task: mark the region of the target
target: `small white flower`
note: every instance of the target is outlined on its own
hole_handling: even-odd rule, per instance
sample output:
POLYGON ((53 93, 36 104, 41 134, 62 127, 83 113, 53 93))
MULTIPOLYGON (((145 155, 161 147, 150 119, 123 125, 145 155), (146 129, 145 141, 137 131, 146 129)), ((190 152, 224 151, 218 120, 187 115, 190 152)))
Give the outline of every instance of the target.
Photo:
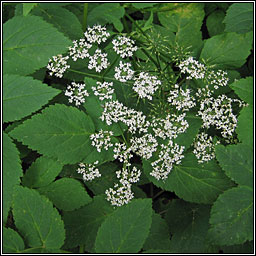
POLYGON ((129 63, 123 63, 121 60, 118 67, 115 67, 115 72, 116 72, 114 76, 116 80, 120 81, 121 82, 125 82, 129 80, 133 79, 134 72, 131 68, 130 70, 131 64, 129 63))
POLYGON ((80 84, 73 82, 69 85, 67 86, 67 90, 65 91, 65 95, 69 97, 69 102, 71 103, 75 102, 75 105, 78 106, 85 102, 85 97, 90 96, 85 88, 86 85, 84 84, 80 84))
POLYGON ((103 52, 99 49, 96 49, 94 55, 89 57, 90 61, 89 59, 88 69, 92 69, 95 68, 96 72, 100 72, 99 73, 104 69, 105 69, 109 66, 110 62, 109 64, 107 57, 107 53, 101 53, 103 52))
POLYGON ((103 147, 106 151, 107 150, 114 145, 111 142, 111 136, 113 136, 113 132, 111 131, 103 131, 102 129, 97 133, 95 133, 90 135, 91 143, 92 146, 96 147, 97 151, 99 152, 103 151, 102 150, 103 147))
POLYGON ((84 59, 90 56, 88 52, 88 50, 93 46, 85 41, 85 39, 80 39, 79 42, 77 40, 73 41, 73 46, 70 46, 69 49, 69 54, 72 58, 74 62, 75 61, 78 59, 84 59))
POLYGON ((112 42, 114 46, 113 47, 114 51, 122 57, 122 58, 131 57, 133 56, 133 51, 134 53, 137 49, 137 45, 136 47, 135 44, 134 40, 131 39, 127 37, 123 36, 118 36, 118 38, 113 40, 112 42))
POLYGON ((62 78, 65 71, 69 68, 70 68, 70 65, 67 64, 67 60, 69 59, 69 56, 66 56, 64 57, 60 54, 56 56, 51 57, 53 58, 51 60, 50 58, 48 65, 47 64, 47 69, 50 71, 49 74, 51 76, 55 75, 57 77, 62 78))
POLYGON ((77 170, 78 173, 83 174, 83 180, 86 181, 91 181, 96 178, 99 177, 101 177, 101 175, 98 168, 96 168, 96 167, 99 162, 100 161, 96 161, 92 164, 87 164, 81 163, 79 164, 79 168, 77 170))
POLYGON ((98 97, 100 101, 102 101, 106 99, 112 100, 112 96, 114 92, 114 89, 110 87, 114 86, 113 85, 113 82, 107 83, 109 82, 104 82, 102 83, 97 81, 96 84, 97 84, 96 88, 94 85, 92 88, 93 92, 94 90, 94 95, 98 97))
POLYGON ((150 76, 148 73, 142 72, 139 75, 139 77, 135 78, 135 81, 133 86, 133 90, 138 94, 140 98, 147 98, 152 101, 152 97, 161 84, 161 81, 157 79, 158 78, 154 76, 150 76))
POLYGON ((106 32, 106 28, 99 25, 94 25, 91 29, 89 26, 87 30, 84 34, 85 37, 89 43, 93 43, 98 42, 96 43, 101 44, 101 42, 105 42, 110 35, 110 33, 108 32, 106 32))

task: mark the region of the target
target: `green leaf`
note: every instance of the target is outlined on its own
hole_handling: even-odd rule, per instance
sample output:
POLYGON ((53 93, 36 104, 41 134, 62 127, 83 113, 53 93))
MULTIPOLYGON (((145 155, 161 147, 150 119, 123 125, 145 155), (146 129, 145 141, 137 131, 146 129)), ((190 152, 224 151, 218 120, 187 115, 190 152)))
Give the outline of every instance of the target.
POLYGON ((83 37, 83 33, 82 26, 80 22, 77 17, 73 13, 66 9, 61 7, 57 7, 55 8, 46 9, 38 8, 34 9, 32 12, 33 15, 40 16, 47 22, 50 23, 66 36, 73 40, 78 40, 78 39, 83 37))
POLYGON ((182 200, 175 199, 171 203, 165 216, 165 218, 169 226, 169 228, 172 234, 171 243, 171 251, 174 253, 206 253, 207 247, 206 237, 209 226, 210 206, 201 205, 188 203, 182 200))
POLYGON ((238 118, 237 129, 236 127, 236 132, 240 141, 249 146, 253 147, 253 107, 252 105, 248 107, 244 107, 240 112, 240 114, 238 118))
POLYGON ((24 117, 27 116, 41 108, 44 105, 48 103, 48 101, 61 92, 61 91, 51 87, 37 80, 35 80, 31 77, 25 77, 17 75, 7 75, 9 74, 3 76, 3 96, 4 118, 4 122, 8 122, 12 121, 19 120, 24 117))
POLYGON ((243 244, 236 245, 230 246, 225 246, 221 247, 221 250, 226 254, 253 254, 254 250, 254 244, 252 240, 251 242, 247 242, 243 244))
POLYGON ((156 249, 158 250, 154 249, 151 249, 149 250, 141 252, 144 254, 165 254, 172 253, 172 252, 168 250, 156 249))
POLYGON ((69 212, 64 212, 63 218, 65 226, 66 232, 66 238, 64 248, 73 248, 79 245, 80 246, 84 245, 85 252, 86 251, 92 252, 94 245, 98 229, 107 216, 113 212, 113 207, 106 200, 103 196, 94 196, 92 203, 89 204, 75 211, 69 212))
POLYGON ((145 250, 156 249, 166 250, 170 250, 170 235, 169 228, 166 222, 160 215, 153 212, 152 218, 152 222, 150 232, 143 246, 144 251, 145 250))
POLYGON ((244 186, 239 186, 226 191, 221 195, 219 197, 213 205, 211 212, 210 222, 211 226, 208 233, 210 241, 216 244, 223 245, 228 245, 241 244, 247 241, 251 241, 253 238, 253 192, 251 188, 244 186))
POLYGON ((131 3, 133 7, 135 7, 137 9, 142 9, 152 7, 157 4, 155 3, 131 3))
POLYGON ((253 105, 253 79, 252 77, 248 77, 236 81, 229 85, 242 100, 250 104, 251 105, 253 105))
POLYGON ((200 56, 200 60, 204 60, 209 65, 214 65, 215 68, 224 69, 235 69, 241 67, 245 62, 250 53, 252 46, 252 42, 253 38, 252 33, 242 34, 238 34, 231 32, 230 33, 226 33, 214 36, 206 40, 200 56))
POLYGON ((38 191, 50 199, 56 207, 62 210, 68 211, 72 211, 81 207, 82 206, 87 204, 91 202, 92 200, 80 182, 74 179, 70 178, 62 178, 46 186, 39 188, 38 191))
POLYGON ((92 120, 83 112, 74 107, 69 107, 59 104, 55 104, 43 110, 41 114, 33 116, 32 119, 26 121, 11 132, 11 136, 33 149, 46 156, 56 158, 64 164, 70 164, 77 163, 83 159, 92 149, 91 142, 89 137, 94 131, 94 126, 92 120))
POLYGON ((26 16, 27 16, 34 7, 37 6, 38 3, 25 3, 21 4, 23 5, 23 15, 26 16))
POLYGON ((152 203, 151 199, 133 199, 129 204, 124 206, 120 207, 114 211, 112 215, 108 216, 99 228, 96 239, 95 244, 96 253, 135 253, 139 252, 143 245, 149 233, 150 228, 152 220, 152 203))
POLYGON ((3 253, 20 253, 25 247, 23 240, 17 232, 10 228, 6 229, 8 228, 3 227, 3 253))
POLYGON ((3 27, 3 53, 4 73, 13 74, 26 75, 31 74, 38 69, 47 65, 50 58, 54 55, 67 51, 67 48, 72 42, 50 24, 46 22, 39 17, 29 15, 27 16, 17 16, 7 21, 3 27))
POLYGON ((13 143, 11 138, 5 133, 3 133, 3 182, 4 180, 3 187, 3 222, 6 223, 8 214, 12 201, 13 194, 13 190, 14 186, 19 184, 20 182, 20 178, 22 175, 22 171, 21 162, 19 157, 19 153, 14 143, 13 143))
POLYGON ((161 188, 165 190, 174 192, 179 197, 187 201, 191 202, 207 204, 214 202, 217 198, 219 194, 223 193, 227 189, 234 185, 225 175, 218 165, 213 160, 207 163, 203 164, 198 164, 196 157, 193 154, 189 153, 184 156, 180 165, 175 165, 173 169, 166 180, 159 180, 159 181, 150 175, 152 168, 150 162, 143 160, 143 165, 145 173, 151 182, 153 182, 156 186, 161 188))
POLYGON ((99 24, 104 25, 108 23, 113 23, 116 29, 120 32, 123 30, 122 22, 121 24, 119 19, 123 17, 125 13, 125 9, 119 4, 121 3, 104 3, 96 7, 90 12, 88 14, 88 18, 87 16, 89 26, 93 26, 95 24, 99 24))
POLYGON ((61 172, 63 165, 59 162, 50 158, 44 156, 40 156, 42 157, 36 159, 36 161, 32 163, 32 164, 27 170, 22 180, 22 184, 25 186, 32 188, 36 188, 46 186, 52 182, 58 175, 61 172))
POLYGON ((167 9, 172 9, 169 11, 158 11, 158 17, 161 24, 165 27, 171 29, 171 31, 176 33, 176 37, 175 42, 184 47, 189 47, 197 54, 200 49, 202 45, 202 37, 201 28, 204 17, 204 5, 201 3, 186 3, 188 4, 180 3, 168 3, 163 5, 167 9))
POLYGON ((229 8, 227 11, 226 18, 225 16, 224 22, 226 25, 225 31, 228 32, 245 33, 253 30, 253 3, 233 3, 229 8))
POLYGON ((188 113, 185 118, 188 122, 189 126, 187 130, 183 133, 178 136, 175 140, 175 144, 176 143, 180 145, 185 146, 185 149, 188 149, 191 145, 193 143, 194 139, 198 133, 200 128, 202 124, 202 119, 194 114, 192 113, 188 113))
POLYGON ((224 11, 220 10, 216 10, 207 17, 206 24, 208 32, 210 36, 211 37, 220 34, 224 32, 225 26, 223 23, 223 22, 225 15, 224 11))
POLYGON ((251 148, 246 145, 242 144, 238 144, 236 145, 231 145, 227 146, 219 145, 216 146, 216 156, 223 170, 225 171, 226 175, 236 182, 237 184, 241 185, 245 185, 253 188, 253 152, 251 148))
POLYGON ((23 187, 17 185, 14 195, 13 210, 13 214, 16 226, 20 233, 24 238, 26 244, 30 247, 42 247, 51 249, 57 249, 61 247, 64 242, 65 234, 64 225, 58 212, 53 206, 51 202, 45 197, 40 195, 37 191, 23 187))

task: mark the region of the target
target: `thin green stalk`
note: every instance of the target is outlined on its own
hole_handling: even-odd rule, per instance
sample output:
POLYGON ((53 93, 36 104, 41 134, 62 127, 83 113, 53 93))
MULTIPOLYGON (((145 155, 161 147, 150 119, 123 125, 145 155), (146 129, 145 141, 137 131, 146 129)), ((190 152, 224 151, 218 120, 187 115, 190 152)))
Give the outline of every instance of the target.
POLYGON ((84 245, 81 245, 79 248, 79 253, 84 253, 84 245))
POLYGON ((84 33, 86 30, 87 26, 87 22, 88 8, 88 3, 84 3, 83 18, 83 22, 82 26, 84 33))

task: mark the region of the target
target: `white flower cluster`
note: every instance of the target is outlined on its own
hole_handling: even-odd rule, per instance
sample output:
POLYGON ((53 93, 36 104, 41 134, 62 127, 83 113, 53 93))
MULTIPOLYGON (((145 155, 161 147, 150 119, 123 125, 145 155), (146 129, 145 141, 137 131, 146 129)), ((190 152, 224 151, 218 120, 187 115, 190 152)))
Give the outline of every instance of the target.
POLYGON ((218 90, 219 86, 226 86, 228 84, 229 78, 227 76, 227 72, 220 70, 217 71, 216 72, 212 71, 208 72, 207 76, 207 80, 208 80, 210 85, 213 85, 214 89, 218 90))
POLYGON ((106 28, 101 26, 102 25, 94 25, 92 28, 88 27, 86 32, 84 34, 88 42, 93 43, 98 42, 96 43, 101 44, 101 42, 105 42, 110 35, 110 33, 106 31, 106 28))
POLYGON ((225 95, 219 95, 216 99, 212 97, 203 99, 200 104, 200 109, 198 112, 198 116, 202 117, 203 123, 203 128, 208 128, 211 126, 215 126, 217 130, 218 129, 222 130, 221 133, 224 138, 226 138, 232 135, 237 125, 237 119, 235 115, 233 114, 232 109, 232 102, 233 102, 237 101, 230 98, 229 98, 225 95))
POLYGON ((114 51, 122 57, 122 58, 131 57, 133 56, 133 52, 137 51, 137 47, 135 44, 134 40, 133 40, 128 37, 122 36, 118 36, 118 38, 113 40, 112 42, 114 51))
POLYGON ((84 59, 90 56, 88 52, 88 51, 92 46, 91 44, 87 43, 85 39, 83 38, 79 40, 79 43, 77 40, 73 41, 73 46, 70 46, 69 49, 69 54, 72 58, 74 62, 75 61, 78 59, 84 59))
POLYGON ((133 109, 130 109, 119 102, 120 101, 114 100, 116 101, 106 102, 104 106, 104 109, 100 118, 101 120, 106 122, 108 126, 109 124, 110 126, 113 122, 117 123, 118 121, 122 122, 128 126, 128 130, 133 134, 138 131, 139 133, 143 132, 147 132, 147 126, 148 128, 150 122, 146 121, 146 116, 141 112, 137 111, 133 109))
POLYGON ((93 56, 89 56, 90 61, 89 59, 88 69, 92 69, 95 68, 96 72, 100 72, 108 67, 110 63, 108 61, 107 57, 107 53, 101 53, 103 52, 99 49, 96 49, 96 50, 93 56))
POLYGON ((105 192, 107 196, 107 200, 110 201, 113 206, 121 206, 130 202, 130 200, 134 198, 134 194, 131 189, 131 183, 135 183, 138 181, 141 174, 141 171, 139 170, 134 166, 131 171, 127 171, 129 170, 124 168, 120 171, 117 171, 116 174, 117 174, 117 178, 119 178, 120 184, 116 184, 115 183, 114 188, 110 188, 105 191, 105 192))
POLYGON ((111 136, 113 136, 113 132, 111 131, 103 131, 102 129, 98 132, 90 135, 91 143, 92 146, 96 147, 97 151, 99 152, 103 151, 102 150, 103 147, 106 151, 107 150, 114 145, 111 142, 111 136))
POLYGON ((130 63, 123 63, 121 60, 118 67, 115 67, 115 72, 116 72, 114 76, 116 80, 120 81, 121 82, 125 82, 129 80, 133 79, 134 72, 131 68, 130 69, 131 65, 130 63))
POLYGON ((97 161, 96 161, 92 164, 87 164, 81 163, 79 164, 79 168, 77 170, 78 173, 83 174, 83 180, 86 181, 91 181, 96 178, 99 177, 101 177, 101 175, 98 168, 96 168, 96 167, 99 162, 97 161))
POLYGON ((213 142, 213 138, 204 132, 200 132, 196 137, 193 144, 194 148, 193 152, 198 160, 198 163, 203 163, 215 158, 215 145, 219 144, 221 142, 217 141, 216 143, 213 142))
POLYGON ((135 81, 133 86, 133 90, 138 94, 140 98, 147 98, 152 101, 152 97, 156 91, 159 87, 158 85, 161 85, 161 81, 156 78, 158 77, 154 76, 150 76, 148 73, 142 72, 139 75, 139 77, 135 78, 135 81))
POLYGON ((153 169, 150 173, 150 175, 154 177, 158 180, 163 179, 163 180, 167 179, 169 174, 173 167, 173 164, 179 164, 181 163, 181 159, 184 158, 183 152, 185 148, 184 146, 181 146, 175 143, 175 145, 171 139, 168 144, 168 145, 161 144, 161 150, 158 156, 158 159, 151 163, 151 165, 153 169))
POLYGON ((128 149, 125 143, 115 143, 115 148, 113 150, 114 154, 114 158, 119 160, 119 161, 123 163, 127 166, 129 166, 132 164, 129 161, 133 156, 131 152, 132 150, 132 149, 130 146, 128 149))
POLYGON ((153 153, 156 151, 157 151, 158 143, 156 139, 152 134, 148 133, 147 133, 140 137, 135 137, 130 140, 130 141, 132 145, 131 147, 133 152, 134 152, 141 157, 145 159, 147 159, 151 158, 153 153))
POLYGON ((50 58, 48 65, 47 64, 47 69, 50 71, 49 74, 51 76, 55 75, 57 77, 62 78, 65 71, 69 68, 70 68, 70 65, 67 64, 67 60, 69 59, 69 56, 66 56, 64 57, 60 54, 56 56, 51 57, 53 58, 51 60, 50 58))
POLYGON ((106 99, 112 100, 112 96, 114 92, 114 89, 110 87, 114 86, 113 85, 113 82, 107 83, 109 82, 104 82, 102 83, 97 81, 96 84, 97 84, 96 88, 94 85, 92 88, 93 92, 94 90, 94 95, 98 97, 100 101, 102 101, 106 99))
POLYGON ((183 113, 179 115, 173 114, 172 115, 168 114, 165 118, 153 118, 151 122, 151 125, 155 134, 155 136, 159 137, 165 140, 166 139, 173 139, 177 138, 178 134, 184 133, 187 129, 189 126, 188 122, 184 119, 187 113, 183 113))
POLYGON ((85 88, 86 85, 85 84, 81 84, 73 82, 69 85, 67 86, 67 90, 65 91, 65 95, 69 97, 69 103, 71 103, 75 102, 75 105, 78 106, 85 102, 85 97, 90 95, 89 94, 85 88))
POLYGON ((194 97, 189 94, 191 94, 191 90, 190 89, 186 89, 184 90, 178 87, 180 86, 176 85, 175 86, 176 89, 170 91, 170 95, 168 98, 168 102, 169 102, 178 110, 187 111, 191 108, 193 108, 196 104, 194 97))

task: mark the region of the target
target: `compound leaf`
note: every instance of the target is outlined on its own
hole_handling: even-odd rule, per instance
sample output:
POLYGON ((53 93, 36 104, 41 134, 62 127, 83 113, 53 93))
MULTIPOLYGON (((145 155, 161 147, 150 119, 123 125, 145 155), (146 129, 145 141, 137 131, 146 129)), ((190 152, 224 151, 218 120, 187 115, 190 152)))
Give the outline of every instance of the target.
POLYGON ((245 33, 253 30, 253 3, 234 3, 228 8, 226 16, 223 22, 227 25, 226 26, 225 31, 228 32, 245 33))
POLYGON ((216 161, 211 161, 207 163, 203 164, 198 163, 196 158, 193 154, 189 153, 184 156, 180 165, 175 165, 173 169, 166 180, 158 180, 151 176, 150 173, 152 169, 150 162, 144 160, 143 163, 144 169, 148 178, 152 182, 157 186, 165 190, 175 192, 176 195, 185 200, 191 202, 207 204, 214 202, 217 198, 219 194, 223 193, 227 189, 234 185, 233 184, 230 179, 227 178, 221 169, 217 164, 216 161))
POLYGON ((46 156, 56 158, 64 164, 70 164, 77 163, 83 159, 92 149, 91 142, 89 137, 94 131, 94 125, 90 117, 83 112, 74 107, 70 107, 59 104, 55 104, 43 110, 41 114, 33 116, 32 119, 26 121, 21 125, 11 131, 11 135, 15 138, 31 148, 46 156))
POLYGON ((58 212, 57 209, 53 208, 52 204, 46 197, 42 196, 36 191, 25 187, 17 186, 14 194, 13 207, 13 214, 16 226, 20 233, 24 238, 25 243, 30 247, 42 247, 50 249, 57 249, 61 247, 64 242, 65 234, 64 225, 58 212))
POLYGON ((220 195, 212 207, 211 212, 210 222, 211 226, 208 233, 210 241, 216 244, 221 245, 228 245, 241 244, 247 241, 251 241, 253 238, 253 192, 251 188, 244 186, 240 186, 233 188, 226 191, 221 195, 220 195))
POLYGON ((25 247, 24 242, 20 235, 17 232, 10 228, 6 229, 8 228, 3 227, 3 253, 20 253, 25 247))
POLYGON ((19 157, 19 153, 14 143, 13 143, 11 138, 5 133, 3 133, 3 182, 4 180, 3 187, 3 218, 4 224, 7 220, 8 212, 10 208, 12 200, 14 186, 19 184, 20 182, 20 178, 22 175, 22 171, 21 162, 19 157))
POLYGON ((240 185, 245 185, 251 187, 253 186, 253 152, 249 146, 242 144, 238 144, 236 145, 231 145, 227 146, 219 145, 216 146, 216 156, 223 170, 225 171, 226 175, 240 185))
POLYGON ((200 59, 205 61, 208 65, 214 65, 215 68, 226 69, 233 69, 241 67, 245 62, 250 53, 252 46, 252 42, 253 38, 252 33, 239 34, 232 32, 229 33, 225 33, 218 35, 212 37, 206 40, 200 56, 200 59))
POLYGON ((63 165, 59 162, 48 157, 42 156, 41 157, 36 159, 36 161, 32 163, 32 164, 27 170, 22 180, 22 184, 25 186, 32 188, 36 188, 44 186, 46 186, 52 182, 58 175, 61 172, 63 165))
POLYGON ((178 199, 172 201, 165 216, 165 218, 169 226, 169 228, 172 234, 171 243, 171 251, 175 253, 201 253, 206 252, 207 248, 206 237, 209 226, 210 208, 209 206, 188 203, 182 200, 176 200, 178 199))
POLYGON ((4 114, 3 118, 4 122, 8 122, 12 121, 19 120, 24 117, 29 115, 39 109, 55 96, 60 93, 60 90, 50 87, 37 80, 35 80, 31 77, 25 77, 17 75, 7 75, 9 74, 3 76, 3 102, 4 114))
POLYGON ((108 216, 99 228, 96 239, 95 244, 96 253, 135 253, 139 252, 143 245, 149 233, 150 228, 152 220, 152 203, 150 199, 134 199, 127 205, 125 205, 115 210, 112 215, 108 216))
POLYGON ((73 248, 79 245, 83 245, 86 251, 92 252, 94 245, 98 229, 107 216, 113 212, 113 207, 106 200, 103 196, 95 196, 91 203, 77 210, 70 212, 64 212, 63 220, 65 225, 66 233, 66 238, 64 248, 73 248))
POLYGON ((41 18, 36 16, 29 15, 27 16, 16 16, 5 23, 3 27, 3 69, 4 73, 12 74, 27 75, 42 67, 46 66, 50 58, 54 55, 62 53, 66 51, 68 47, 72 42, 50 24, 46 22, 41 18))
POLYGON ((82 206, 87 204, 91 202, 92 200, 80 182, 74 179, 70 178, 62 178, 46 186, 39 188, 39 192, 49 198, 57 208, 67 211, 72 211, 81 207, 82 206))

